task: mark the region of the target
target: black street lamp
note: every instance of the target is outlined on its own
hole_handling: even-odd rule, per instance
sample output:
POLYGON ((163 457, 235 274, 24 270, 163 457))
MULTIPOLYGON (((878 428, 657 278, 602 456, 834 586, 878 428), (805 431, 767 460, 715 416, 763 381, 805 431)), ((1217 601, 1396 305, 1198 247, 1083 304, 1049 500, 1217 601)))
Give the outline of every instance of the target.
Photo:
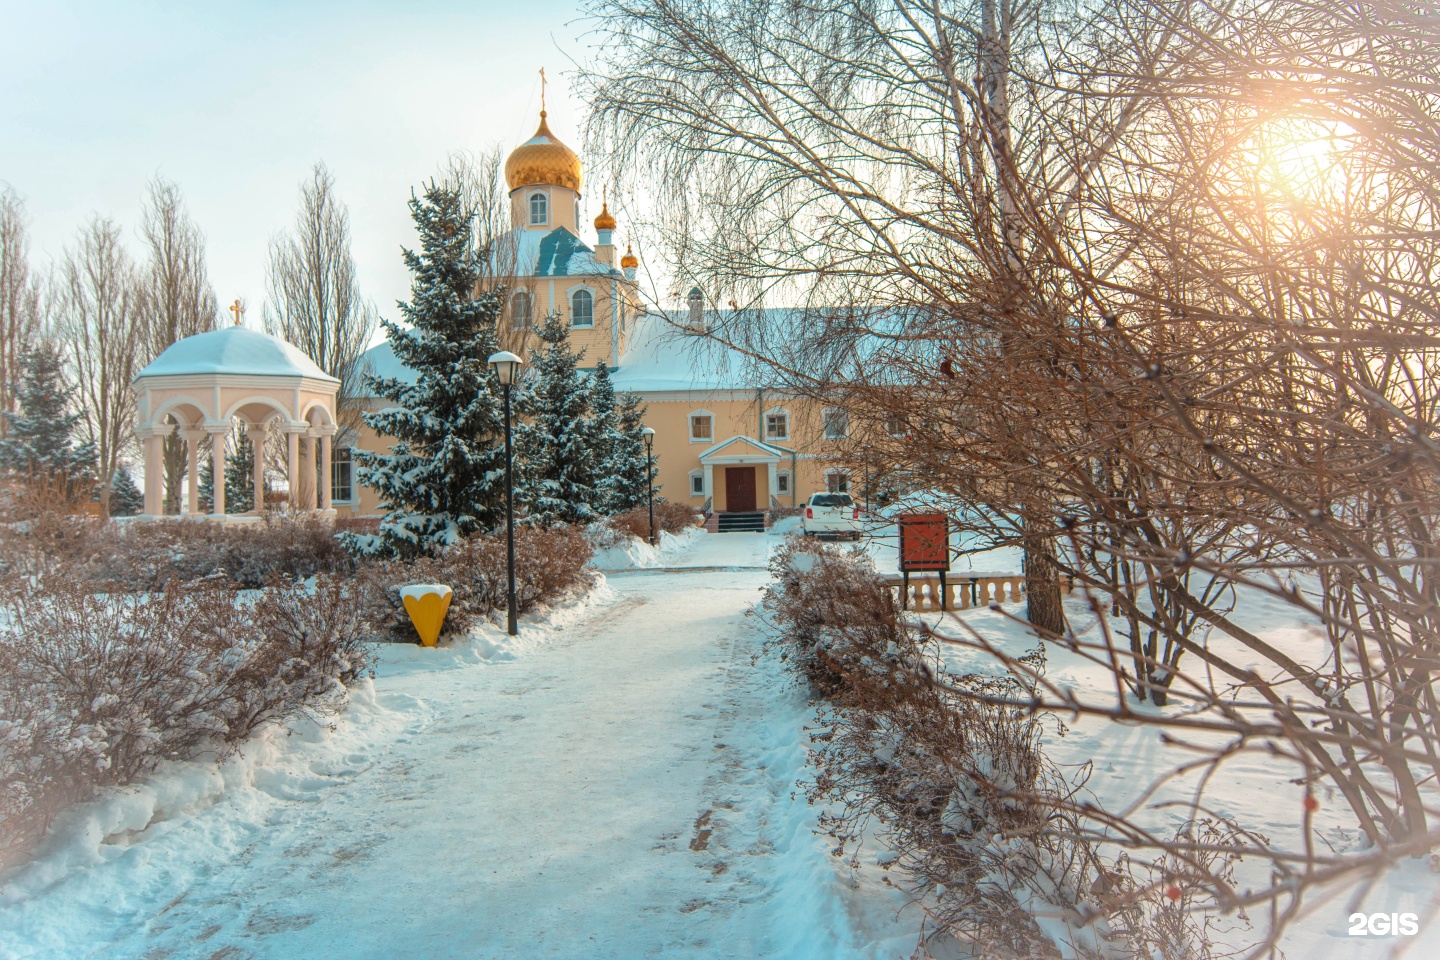
POLYGON ((656 536, 654 518, 653 451, 653 440, 655 431, 647 426, 642 429, 642 433, 647 453, 647 465, 646 470, 650 536, 649 541, 653 547, 656 543, 656 536))
POLYGON ((518 634, 516 594, 514 534, 514 506, 513 501, 511 388, 519 374, 519 370, 523 362, 519 356, 507 351, 492 354, 488 360, 489 365, 495 372, 502 389, 504 406, 505 434, 506 529, 507 533, 508 603, 507 632, 513 636, 518 634))

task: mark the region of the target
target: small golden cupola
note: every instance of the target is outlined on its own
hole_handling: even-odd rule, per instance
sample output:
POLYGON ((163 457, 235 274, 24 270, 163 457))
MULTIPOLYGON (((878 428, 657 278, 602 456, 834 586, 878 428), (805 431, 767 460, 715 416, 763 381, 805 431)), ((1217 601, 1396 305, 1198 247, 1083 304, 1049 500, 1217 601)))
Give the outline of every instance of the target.
POLYGON ((621 268, 626 278, 631 281, 635 280, 639 262, 638 258, 634 254, 631 245, 627 242, 627 250, 621 260, 621 268))
POLYGON ((594 225, 597 232, 604 231, 612 231, 616 229, 617 223, 616 219, 608 210, 608 200, 602 206, 602 210, 598 216, 594 219, 594 225))
POLYGON ((561 187, 580 193, 582 184, 582 172, 580 158, 552 133, 546 121, 547 113, 543 108, 540 113, 540 124, 534 136, 516 148, 506 161, 505 170, 506 179, 512 192, 530 185, 548 185, 561 187))

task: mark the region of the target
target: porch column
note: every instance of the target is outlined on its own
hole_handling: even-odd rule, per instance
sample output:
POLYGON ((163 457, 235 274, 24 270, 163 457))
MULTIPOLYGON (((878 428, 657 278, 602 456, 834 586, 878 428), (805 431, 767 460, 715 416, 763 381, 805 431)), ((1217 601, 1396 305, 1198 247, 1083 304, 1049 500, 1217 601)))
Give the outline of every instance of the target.
POLYGON ((253 491, 252 502, 253 512, 257 515, 263 515, 265 505, 264 482, 264 470, 265 450, 269 429, 264 423, 247 427, 246 434, 252 444, 253 466, 253 491))
POLYGON ((715 493, 713 481, 713 466, 708 463, 703 463, 703 479, 705 494, 707 498, 711 499, 713 512, 720 512, 719 504, 714 501, 715 493))
MULTIPOLYGON (((770 460, 767 465, 768 495, 769 498, 778 502, 778 465, 776 460, 770 460)), ((764 509, 769 510, 769 501, 764 505, 764 509)))
POLYGON ((301 431, 307 429, 307 425, 286 424, 285 428, 287 444, 287 481, 289 488, 290 506, 293 511, 301 508, 302 492, 301 494, 302 479, 299 460, 301 431))
POLYGON ((334 426, 328 425, 320 428, 319 442, 320 452, 320 490, 319 509, 323 511, 332 511, 333 478, 332 461, 332 449, 334 426))
POLYGON ((183 515, 188 516, 198 515, 199 458, 201 442, 206 435, 205 430, 198 428, 188 428, 181 433, 186 445, 187 477, 187 490, 183 515))
POLYGON ((227 443, 231 428, 230 424, 206 423, 206 432, 210 435, 212 450, 212 517, 225 517, 227 443))

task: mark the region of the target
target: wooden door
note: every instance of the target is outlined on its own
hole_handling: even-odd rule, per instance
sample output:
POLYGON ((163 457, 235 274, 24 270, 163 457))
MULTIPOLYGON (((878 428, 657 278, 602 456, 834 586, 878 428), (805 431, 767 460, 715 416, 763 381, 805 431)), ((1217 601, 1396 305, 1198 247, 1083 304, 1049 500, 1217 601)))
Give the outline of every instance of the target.
POLYGON ((755 466, 727 467, 725 473, 727 512, 754 512, 756 508, 756 487, 755 466))

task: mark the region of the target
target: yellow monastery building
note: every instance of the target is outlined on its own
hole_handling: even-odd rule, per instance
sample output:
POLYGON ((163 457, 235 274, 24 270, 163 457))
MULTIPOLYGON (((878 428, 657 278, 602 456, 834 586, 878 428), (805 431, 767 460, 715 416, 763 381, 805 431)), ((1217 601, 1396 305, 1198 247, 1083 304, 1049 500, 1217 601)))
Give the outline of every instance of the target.
MULTIPOLYGON (((584 351, 583 365, 608 364, 616 391, 636 393, 646 406, 645 423, 653 429, 660 495, 673 502, 687 502, 706 514, 749 513, 799 504, 816 491, 848 489, 848 478, 825 462, 831 440, 843 439, 849 425, 844 413, 759 387, 742 375, 744 365, 712 348, 695 349, 706 315, 703 293, 692 289, 684 316, 674 317, 646 311, 636 280, 638 260, 628 251, 617 259, 616 221, 605 206, 594 220, 595 244, 589 246, 581 237, 582 168, 578 156, 552 134, 542 112, 538 132, 510 155, 506 164, 513 227, 492 270, 509 293, 500 339, 529 360, 525 333, 554 310, 569 320, 572 347, 584 351)), ((336 443, 331 494, 334 508, 342 515, 376 515, 384 512, 375 492, 354 483, 349 452, 354 449, 388 451, 389 441, 366 427, 348 443, 336 443)), ((387 343, 366 353, 373 374, 404 379, 413 375, 396 358, 387 343)))

